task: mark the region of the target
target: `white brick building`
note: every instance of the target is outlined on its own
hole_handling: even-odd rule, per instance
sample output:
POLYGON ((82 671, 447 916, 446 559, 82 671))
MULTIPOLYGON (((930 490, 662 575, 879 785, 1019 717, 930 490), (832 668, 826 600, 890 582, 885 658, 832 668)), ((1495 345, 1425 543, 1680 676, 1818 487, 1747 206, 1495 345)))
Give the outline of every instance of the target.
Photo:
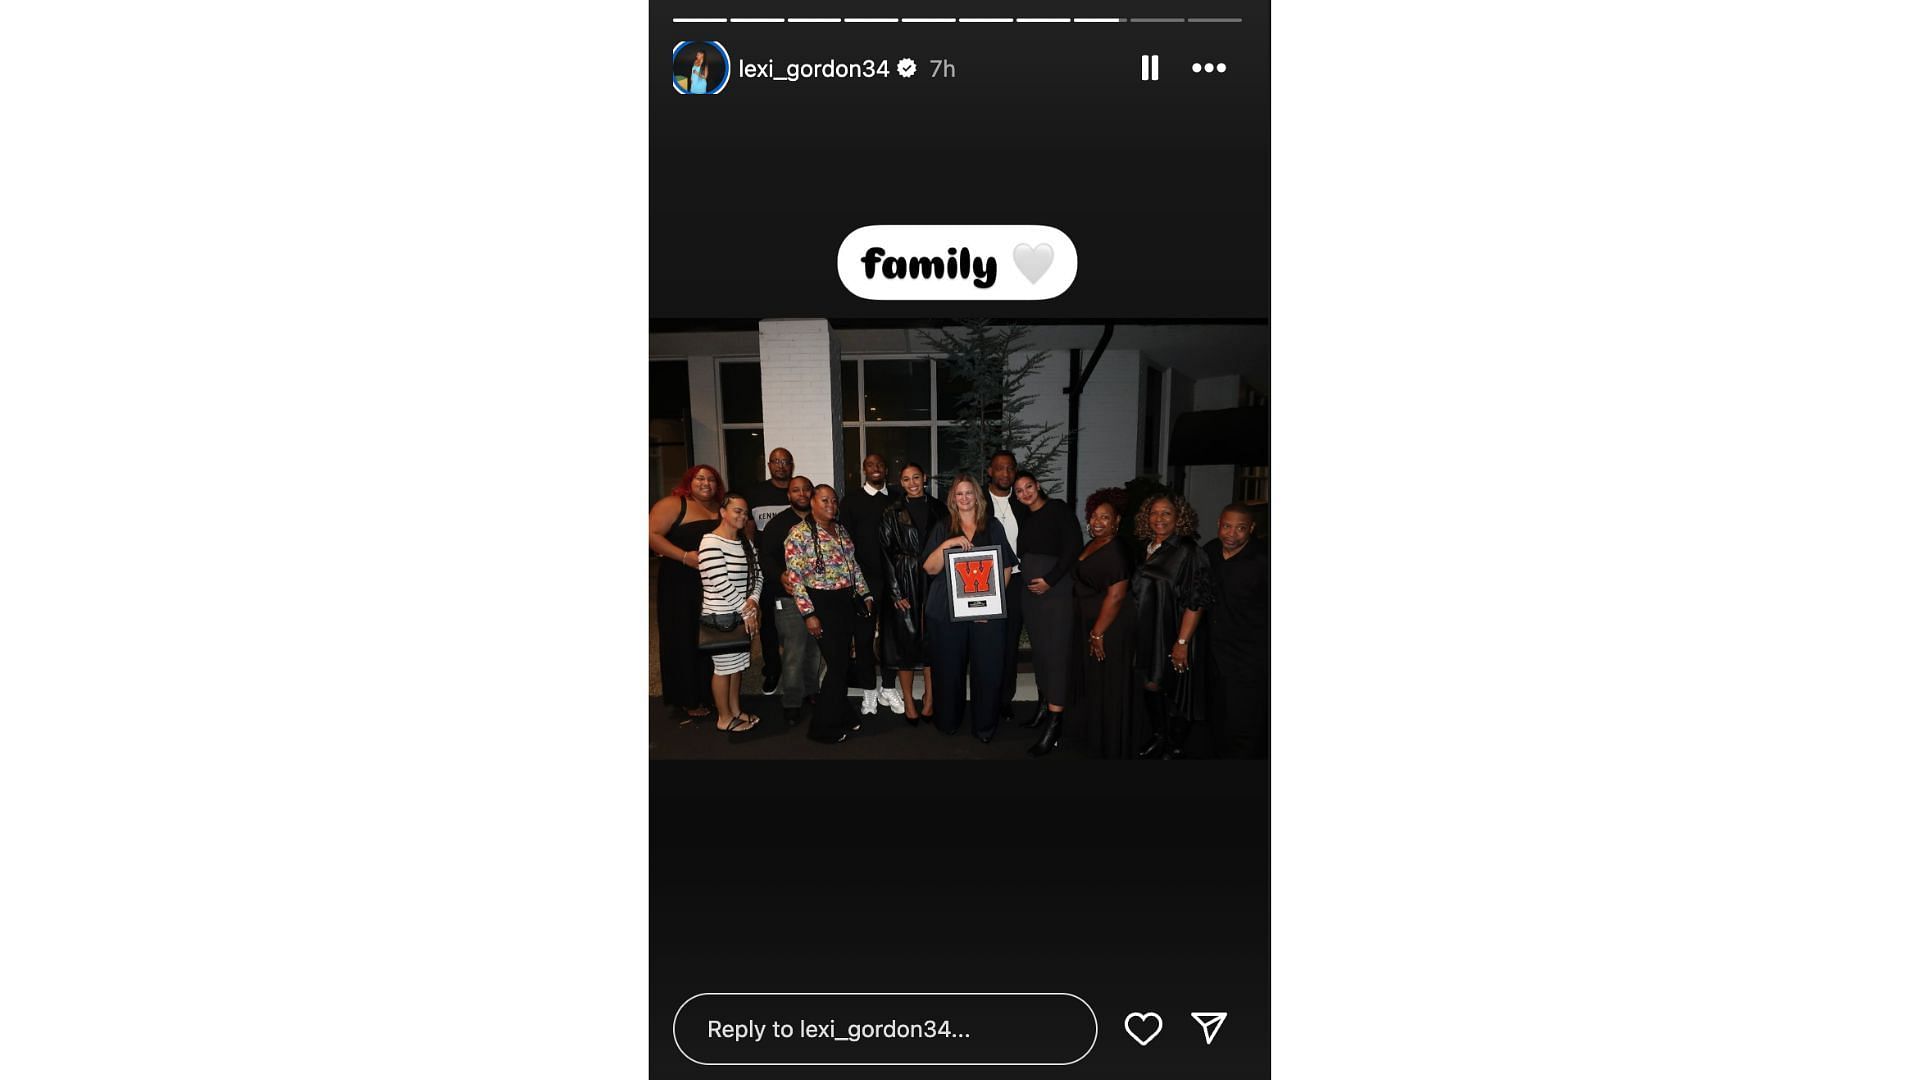
MULTIPOLYGON (((914 326, 835 328, 825 319, 766 319, 703 329, 662 328, 651 335, 652 392, 650 497, 658 499, 692 461, 715 464, 731 486, 742 487, 764 477, 767 449, 782 445, 794 453, 797 471, 817 481, 848 485, 865 452, 887 455, 895 472, 909 459, 942 476, 962 467, 978 473, 984 462, 959 462, 949 429, 951 384, 944 386, 938 355, 914 326)), ((1046 358, 1024 389, 1036 397, 1021 419, 1068 429, 1070 373, 1094 364, 1079 395, 1077 464, 1071 484, 1078 500, 1097 488, 1122 484, 1141 474, 1157 475, 1188 496, 1205 521, 1233 498, 1265 502, 1268 447, 1264 438, 1234 444, 1231 462, 1177 466, 1176 420, 1192 412, 1264 405, 1270 388, 1268 328, 1264 325, 1115 324, 1112 339, 1092 364, 1103 323, 1032 326, 1029 347, 1046 358)), ((1049 461, 1049 493, 1062 498, 1069 493, 1065 450, 1049 461)), ((1013 447, 1025 467, 1033 464, 1022 447, 1013 447)))

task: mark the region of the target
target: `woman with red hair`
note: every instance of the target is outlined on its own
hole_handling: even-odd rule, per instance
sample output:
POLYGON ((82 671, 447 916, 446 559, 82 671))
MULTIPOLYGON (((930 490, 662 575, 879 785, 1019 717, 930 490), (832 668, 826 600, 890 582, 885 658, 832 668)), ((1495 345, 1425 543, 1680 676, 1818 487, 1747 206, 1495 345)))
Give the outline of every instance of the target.
POLYGON ((668 702, 684 710, 688 718, 710 716, 712 659, 698 650, 698 629, 703 593, 699 567, 700 539, 716 527, 721 517, 721 497, 726 488, 716 468, 702 464, 690 467, 670 495, 656 503, 649 513, 649 548, 660 560, 656 601, 663 695, 668 702))

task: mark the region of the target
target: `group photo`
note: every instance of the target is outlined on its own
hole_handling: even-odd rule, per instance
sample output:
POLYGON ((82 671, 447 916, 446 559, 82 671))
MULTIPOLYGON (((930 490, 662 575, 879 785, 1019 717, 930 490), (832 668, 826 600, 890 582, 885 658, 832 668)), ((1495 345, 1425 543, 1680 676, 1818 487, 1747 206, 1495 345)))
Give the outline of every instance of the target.
POLYGON ((1268 332, 1265 323, 909 323, 837 327, 822 319, 769 319, 720 325, 655 322, 650 351, 649 721, 654 758, 1125 760, 1264 758, 1270 741, 1268 332))

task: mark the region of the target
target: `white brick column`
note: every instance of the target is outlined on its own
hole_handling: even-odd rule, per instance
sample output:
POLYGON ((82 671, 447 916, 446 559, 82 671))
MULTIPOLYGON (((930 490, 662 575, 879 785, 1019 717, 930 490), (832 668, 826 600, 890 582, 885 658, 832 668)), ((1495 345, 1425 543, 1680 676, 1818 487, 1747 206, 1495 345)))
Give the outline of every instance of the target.
POLYGON ((724 474, 717 380, 717 364, 711 355, 693 355, 688 357, 689 408, 691 429, 687 432, 691 464, 706 463, 722 469, 724 474))
POLYGON ((759 354, 766 449, 784 446, 794 454, 796 474, 839 487, 841 471, 841 385, 838 349, 826 319, 770 319, 759 322, 759 354))

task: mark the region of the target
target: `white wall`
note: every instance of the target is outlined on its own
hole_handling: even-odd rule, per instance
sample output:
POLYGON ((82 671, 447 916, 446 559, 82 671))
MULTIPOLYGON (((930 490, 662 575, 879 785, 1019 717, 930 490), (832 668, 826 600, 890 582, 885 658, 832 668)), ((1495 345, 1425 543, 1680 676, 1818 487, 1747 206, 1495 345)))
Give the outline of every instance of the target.
POLYGON ((786 447, 794 455, 796 472, 816 482, 839 485, 841 435, 840 378, 837 349, 828 323, 821 319, 771 319, 760 322, 759 351, 765 447, 786 447))
MULTIPOLYGON (((1142 428, 1141 419, 1142 360, 1138 351, 1110 349, 1103 356, 1081 397, 1078 493, 1082 504, 1089 493, 1100 488, 1123 485, 1135 476, 1142 428)), ((1074 507, 1077 518, 1082 507, 1074 507)))
POLYGON ((1241 378, 1236 374, 1194 380, 1192 387, 1192 409, 1199 411, 1233 408, 1238 406, 1241 378))
MULTIPOLYGON (((1038 425, 1055 424, 1057 428, 1053 435, 1064 437, 1067 431, 1067 395, 1061 392, 1068 385, 1070 364, 1067 349, 1048 349, 1016 354, 1018 363, 1044 350, 1046 357, 1026 383, 1024 390, 1036 398, 1021 415, 1022 420, 1038 425)), ((1057 497, 1064 497, 1067 457, 1064 441, 1059 451, 1048 463, 1053 475, 1046 486, 1057 497)), ((1031 469, 1035 461, 1022 452, 1019 459, 1022 467, 1031 469)))

